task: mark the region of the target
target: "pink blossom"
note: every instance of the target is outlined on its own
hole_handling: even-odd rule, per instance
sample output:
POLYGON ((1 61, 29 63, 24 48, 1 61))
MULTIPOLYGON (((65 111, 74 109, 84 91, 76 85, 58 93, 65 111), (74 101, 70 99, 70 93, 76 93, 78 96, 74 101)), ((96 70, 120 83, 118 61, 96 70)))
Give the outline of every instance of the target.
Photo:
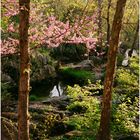
POLYGON ((12 22, 10 25, 9 23, 8 30, 10 32, 15 32, 14 25, 12 22))

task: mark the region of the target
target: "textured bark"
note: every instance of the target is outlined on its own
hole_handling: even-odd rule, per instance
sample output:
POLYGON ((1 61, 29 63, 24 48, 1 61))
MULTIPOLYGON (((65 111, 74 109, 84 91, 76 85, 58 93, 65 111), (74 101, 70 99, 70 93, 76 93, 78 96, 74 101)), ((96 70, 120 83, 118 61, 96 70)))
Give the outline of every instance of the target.
POLYGON ((19 14, 20 22, 19 26, 20 42, 20 74, 19 87, 18 112, 18 140, 29 140, 29 119, 28 106, 29 102, 28 99, 29 95, 30 79, 30 62, 28 41, 28 36, 29 20, 30 2, 30 0, 19 0, 20 13, 19 14))
POLYGON ((109 46, 110 45, 108 53, 108 58, 106 70, 106 75, 104 83, 103 99, 102 104, 102 108, 100 124, 99 132, 97 138, 97 140, 110 140, 110 124, 111 106, 111 95, 113 82, 115 70, 116 56, 118 48, 119 36, 120 30, 121 30, 123 14, 124 14, 124 10, 126 2, 126 0, 118 0, 115 14, 113 22, 111 35, 110 42, 109 46))

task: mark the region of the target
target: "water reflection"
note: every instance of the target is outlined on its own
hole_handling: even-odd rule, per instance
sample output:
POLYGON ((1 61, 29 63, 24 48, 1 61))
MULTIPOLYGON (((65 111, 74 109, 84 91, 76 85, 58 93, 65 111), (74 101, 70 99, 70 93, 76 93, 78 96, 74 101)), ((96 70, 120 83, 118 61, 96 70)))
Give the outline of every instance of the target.
POLYGON ((33 87, 30 93, 30 95, 36 96, 37 98, 37 100, 42 100, 46 99, 50 97, 59 96, 65 95, 67 86, 66 84, 60 81, 54 81, 50 80, 52 81, 47 81, 47 82, 45 81, 39 84, 33 85, 31 86, 33 87))
POLYGON ((50 97, 59 96, 60 96, 64 93, 65 87, 61 82, 58 82, 58 84, 56 84, 50 92, 50 97))

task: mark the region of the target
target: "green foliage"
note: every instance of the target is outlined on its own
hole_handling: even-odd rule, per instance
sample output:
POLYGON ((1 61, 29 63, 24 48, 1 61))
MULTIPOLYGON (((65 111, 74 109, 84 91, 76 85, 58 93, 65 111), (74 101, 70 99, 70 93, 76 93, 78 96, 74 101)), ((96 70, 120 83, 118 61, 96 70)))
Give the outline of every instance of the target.
POLYGON ((124 58, 124 55, 120 54, 118 54, 117 59, 117 65, 120 66, 122 65, 122 62, 124 58))
POLYGON ((31 140, 43 140, 49 136, 51 132, 53 127, 58 120, 59 122, 60 116, 55 114, 54 114, 51 114, 47 115, 42 116, 44 115, 42 115, 41 119, 35 126, 32 130, 31 135, 31 140))
POLYGON ((81 85, 86 84, 88 83, 88 79, 90 79, 92 82, 94 79, 94 74, 89 71, 81 70, 77 70, 72 68, 64 67, 62 69, 61 67, 60 74, 61 75, 62 75, 64 80, 65 80, 71 83, 77 83, 81 85))
POLYGON ((1 20, 1 26, 3 30, 6 30, 8 25, 8 21, 7 17, 2 17, 1 20))
POLYGON ((83 88, 82 88, 78 85, 74 85, 74 87, 68 86, 67 89, 68 96, 70 96, 73 100, 77 99, 77 101, 79 97, 82 98, 84 98, 85 95, 89 94, 89 91, 84 91, 83 93, 83 88))
POLYGON ((122 94, 128 94, 126 95, 130 94, 132 95, 134 93, 138 93, 139 91, 138 76, 136 75, 128 69, 121 68, 117 70, 116 80, 117 86, 115 89, 117 94, 117 92, 118 92, 122 94))
POLYGON ((121 84, 123 85, 134 86, 138 85, 137 84, 137 78, 134 74, 129 71, 131 70, 123 69, 118 69, 117 72, 117 78, 118 84, 122 85, 121 84))
POLYGON ((80 44, 81 43, 77 44, 73 44, 65 43, 63 44, 59 47, 58 48, 54 48, 52 51, 52 56, 55 58, 61 59, 65 61, 71 62, 80 61, 85 58, 83 57, 84 55, 87 51, 85 46, 86 45, 82 43, 80 44))
POLYGON ((88 108, 89 108, 89 105, 86 105, 88 104, 84 101, 78 102, 80 101, 76 101, 74 102, 67 107, 68 110, 75 113, 85 113, 88 108))
POLYGON ((11 93, 5 93, 1 95, 1 101, 7 101, 12 99, 11 93))
POLYGON ((85 90, 88 90, 89 91, 89 95, 100 94, 104 93, 103 92, 103 86, 101 82, 101 80, 97 80, 95 84, 93 84, 89 81, 91 80, 88 81, 88 86, 84 86, 85 90))
POLYGON ((139 57, 131 57, 130 60, 130 65, 129 66, 131 71, 137 76, 139 76, 139 57))
POLYGON ((77 130, 86 131, 92 130, 93 131, 94 131, 96 135, 96 133, 99 126, 100 111, 99 106, 99 102, 97 98, 88 95, 90 92, 88 90, 84 89, 81 87, 77 85, 73 86, 75 87, 68 87, 68 97, 69 95, 72 99, 72 103, 66 108, 70 111, 75 112, 70 118, 67 118, 66 123, 74 125, 77 130), (80 109, 77 107, 81 107, 81 111, 76 109, 80 109), (76 114, 76 113, 80 113, 81 114, 76 114), (78 111, 80 112, 77 112, 78 111))
POLYGON ((138 136, 138 120, 139 112, 138 114, 139 109, 139 105, 138 107, 139 101, 138 96, 139 92, 138 73, 138 66, 139 68, 138 58, 136 57, 130 59, 130 64, 128 68, 119 68, 116 73, 116 80, 115 78, 116 85, 114 89, 113 98, 113 107, 111 127, 112 133, 114 137, 118 135, 126 135, 137 134, 138 136))
POLYGON ((37 101, 38 99, 39 98, 35 95, 30 95, 29 98, 30 101, 37 101))
POLYGON ((1 101, 5 101, 13 99, 12 98, 12 96, 10 92, 9 91, 11 87, 8 83, 1 83, 1 101))
POLYGON ((15 15, 10 17, 10 22, 15 22, 13 23, 19 24, 19 15, 15 15))
MULTIPOLYGON (((139 110, 138 103, 138 97, 135 97, 134 101, 132 102, 130 98, 124 99, 126 100, 121 102, 123 103, 117 104, 113 104, 113 107, 111 127, 112 133, 114 137, 118 135, 123 135, 138 134, 139 131, 138 126, 138 122, 137 120, 139 115, 138 110, 139 110)), ((120 98, 123 100, 124 97, 123 94, 120 98)), ((118 99, 113 98, 117 101, 118 99)), ((116 97, 118 97, 117 95, 116 97)))

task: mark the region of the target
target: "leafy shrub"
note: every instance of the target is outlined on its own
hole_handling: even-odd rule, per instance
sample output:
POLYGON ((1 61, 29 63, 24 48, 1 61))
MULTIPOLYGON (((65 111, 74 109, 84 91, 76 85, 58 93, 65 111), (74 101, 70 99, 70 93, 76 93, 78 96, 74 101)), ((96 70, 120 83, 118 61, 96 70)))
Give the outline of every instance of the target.
MULTIPOLYGON (((122 97, 119 98, 122 98, 122 102, 118 104, 113 104, 113 108, 112 117, 111 127, 112 133, 114 137, 118 135, 125 135, 138 134, 139 130, 138 128, 138 124, 137 120, 139 115, 138 112, 139 108, 138 107, 138 99, 139 98, 135 97, 135 101, 131 102, 130 98, 125 99, 125 101, 123 101, 123 94, 122 97)), ((114 99, 116 100, 115 97, 114 99)), ((117 99, 117 96, 116 97, 117 99)))
POLYGON ((88 84, 86 87, 85 85, 83 91, 84 89, 90 92, 89 95, 96 95, 94 94, 98 95, 102 95, 103 93, 103 86, 101 82, 101 80, 97 80, 95 84, 92 84, 90 80, 89 79, 88 84))
POLYGON ((68 96, 69 96, 74 100, 79 100, 77 99, 82 98, 83 99, 85 95, 88 95, 89 94, 89 90, 88 92, 87 90, 83 92, 83 88, 82 88, 78 85, 75 84, 74 87, 68 86, 67 89, 68 96))
MULTIPOLYGON (((73 86, 75 87, 68 87, 68 97, 69 95, 72 99, 72 103, 68 106, 67 107, 68 110, 72 111, 76 109, 79 109, 76 107, 82 107, 82 109, 85 109, 80 112, 78 112, 79 113, 81 114, 76 114, 72 115, 71 117, 67 119, 66 123, 74 125, 77 130, 85 131, 92 130, 96 132, 99 126, 100 111, 99 107, 99 103, 98 99, 92 96, 89 96, 90 93, 91 92, 86 89, 77 85, 73 86)), ((77 112, 78 110, 76 110, 76 113, 78 113, 77 112)))
POLYGON ((68 110, 75 113, 85 113, 89 107, 85 101, 79 102, 80 101, 76 101, 74 102, 67 107, 68 110))
POLYGON ((124 55, 122 54, 118 54, 117 61, 117 65, 120 66, 122 65, 122 62, 124 58, 124 55))
POLYGON ((56 114, 48 114, 50 115, 46 115, 41 117, 41 116, 40 114, 41 119, 32 130, 31 133, 31 140, 43 140, 49 137, 50 133, 51 133, 52 129, 56 122, 58 122, 60 118, 60 116, 56 114))
POLYGON ((137 57, 133 57, 131 58, 130 59, 130 66, 129 64, 130 69, 135 75, 139 76, 139 58, 137 57))
POLYGON ((121 68, 117 70, 116 80, 117 86, 115 87, 116 93, 127 94, 127 95, 131 94, 132 95, 134 93, 138 93, 139 91, 138 84, 139 86, 138 81, 138 76, 133 73, 128 69, 121 68))
POLYGON ((65 43, 63 44, 59 47, 58 48, 54 48, 51 54, 52 54, 52 56, 59 59, 61 58, 61 59, 66 61, 66 60, 70 62, 80 61, 81 60, 85 58, 83 57, 87 50, 86 49, 85 44, 79 43, 80 44, 65 43))
POLYGON ((60 71, 61 76, 62 75, 63 80, 65 80, 66 81, 75 84, 73 83, 77 84, 76 83, 81 85, 86 84, 88 83, 88 79, 90 79, 92 82, 94 78, 94 74, 88 71, 82 70, 78 70, 66 67, 64 69, 63 67, 60 71))
POLYGON ((38 100, 37 96, 35 95, 30 95, 29 98, 30 101, 34 101, 38 100))
POLYGON ((4 101, 11 100, 12 98, 12 93, 10 93, 11 86, 7 83, 1 83, 1 100, 4 101))
POLYGON ((136 56, 135 58, 131 58, 130 61, 129 67, 125 68, 119 68, 117 71, 115 82, 117 83, 114 89, 113 98, 112 118, 111 127, 112 133, 114 137, 118 135, 130 135, 137 134, 138 136, 138 115, 139 117, 138 110, 139 110, 138 103, 139 102, 138 97, 139 90, 138 75, 139 71, 138 68, 139 66, 138 59, 136 56))

